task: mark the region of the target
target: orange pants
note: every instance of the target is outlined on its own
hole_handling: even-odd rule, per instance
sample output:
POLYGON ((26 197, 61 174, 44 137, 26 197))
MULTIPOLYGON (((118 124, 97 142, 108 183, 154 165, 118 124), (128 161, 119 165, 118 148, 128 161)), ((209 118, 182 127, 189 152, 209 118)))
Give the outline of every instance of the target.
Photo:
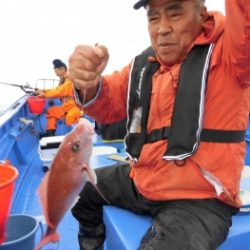
POLYGON ((81 118, 82 114, 82 113, 79 107, 76 106, 70 107, 68 105, 62 106, 55 106, 48 108, 46 117, 47 119, 47 130, 56 130, 57 126, 57 120, 65 119, 65 123, 68 127, 69 126, 77 122, 81 118))

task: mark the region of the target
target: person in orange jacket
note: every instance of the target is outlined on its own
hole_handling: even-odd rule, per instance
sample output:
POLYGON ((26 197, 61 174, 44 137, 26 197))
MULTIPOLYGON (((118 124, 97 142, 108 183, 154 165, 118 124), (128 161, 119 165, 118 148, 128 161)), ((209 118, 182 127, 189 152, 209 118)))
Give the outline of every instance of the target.
POLYGON ((47 120, 46 133, 44 136, 54 136, 57 128, 57 121, 63 119, 65 120, 65 125, 69 126, 75 123, 79 120, 83 113, 79 106, 76 103, 74 99, 74 90, 72 81, 68 77, 67 67, 65 63, 58 59, 54 59, 53 62, 55 74, 60 78, 59 85, 56 87, 51 89, 39 90, 38 91, 39 96, 43 96, 47 98, 60 98, 61 102, 61 105, 48 108, 46 116, 47 120))
MULTIPOLYGON (((140 0, 134 5, 135 9, 145 7, 151 44, 126 67, 108 76, 102 74, 109 57, 108 49, 102 45, 97 46, 79 45, 72 54, 69 60, 69 75, 75 84, 77 102, 83 106, 86 113, 101 123, 111 123, 127 117, 126 151, 130 160, 129 166, 118 166, 96 169, 98 187, 112 205, 127 209, 137 213, 152 215, 152 224, 138 246, 140 250, 148 249, 161 250, 169 249, 214 250, 226 240, 232 221, 232 216, 237 213, 242 205, 239 187, 246 152, 245 135, 249 120, 250 101, 250 0, 225 0, 226 15, 216 12, 208 11, 203 0, 140 0)), ((78 238, 81 250, 101 248, 105 237, 105 227, 103 223, 102 207, 107 204, 99 195, 91 185, 86 185, 72 211, 74 216, 80 223, 78 238)))

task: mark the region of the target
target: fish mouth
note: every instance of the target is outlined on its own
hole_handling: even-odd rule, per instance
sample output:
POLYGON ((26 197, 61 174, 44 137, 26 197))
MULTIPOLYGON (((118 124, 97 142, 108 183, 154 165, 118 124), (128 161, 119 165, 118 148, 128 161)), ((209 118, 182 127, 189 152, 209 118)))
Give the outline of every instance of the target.
POLYGON ((86 171, 86 166, 82 166, 82 169, 81 167, 80 172, 82 172, 86 171))

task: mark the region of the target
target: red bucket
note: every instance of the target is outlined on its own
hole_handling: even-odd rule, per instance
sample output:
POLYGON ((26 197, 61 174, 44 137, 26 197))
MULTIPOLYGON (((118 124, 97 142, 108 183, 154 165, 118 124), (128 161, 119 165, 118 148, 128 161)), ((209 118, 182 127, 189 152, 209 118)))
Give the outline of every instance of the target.
POLYGON ((30 96, 27 101, 29 109, 29 110, 32 114, 39 115, 37 114, 42 114, 44 109, 45 103, 45 98, 36 96, 30 96))
POLYGON ((0 163, 0 211, 0 245, 4 242, 5 238, 5 230, 7 223, 8 218, 11 204, 15 181, 18 175, 18 170, 12 166, 10 164, 7 160, 6 162, 2 163, 0 163))

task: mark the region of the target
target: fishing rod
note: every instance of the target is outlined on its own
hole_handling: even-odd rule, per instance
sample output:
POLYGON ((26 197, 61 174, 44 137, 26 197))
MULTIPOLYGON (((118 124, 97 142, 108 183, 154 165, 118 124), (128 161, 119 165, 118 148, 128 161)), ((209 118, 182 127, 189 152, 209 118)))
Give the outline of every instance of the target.
POLYGON ((5 85, 16 87, 31 88, 28 82, 24 85, 21 85, 13 83, 4 82, 0 82, 0 84, 5 85))
POLYGON ((4 82, 0 82, 0 84, 9 86, 18 87, 22 89, 25 93, 29 93, 37 91, 36 90, 36 88, 31 87, 28 82, 26 84, 22 85, 17 84, 13 83, 4 82))

